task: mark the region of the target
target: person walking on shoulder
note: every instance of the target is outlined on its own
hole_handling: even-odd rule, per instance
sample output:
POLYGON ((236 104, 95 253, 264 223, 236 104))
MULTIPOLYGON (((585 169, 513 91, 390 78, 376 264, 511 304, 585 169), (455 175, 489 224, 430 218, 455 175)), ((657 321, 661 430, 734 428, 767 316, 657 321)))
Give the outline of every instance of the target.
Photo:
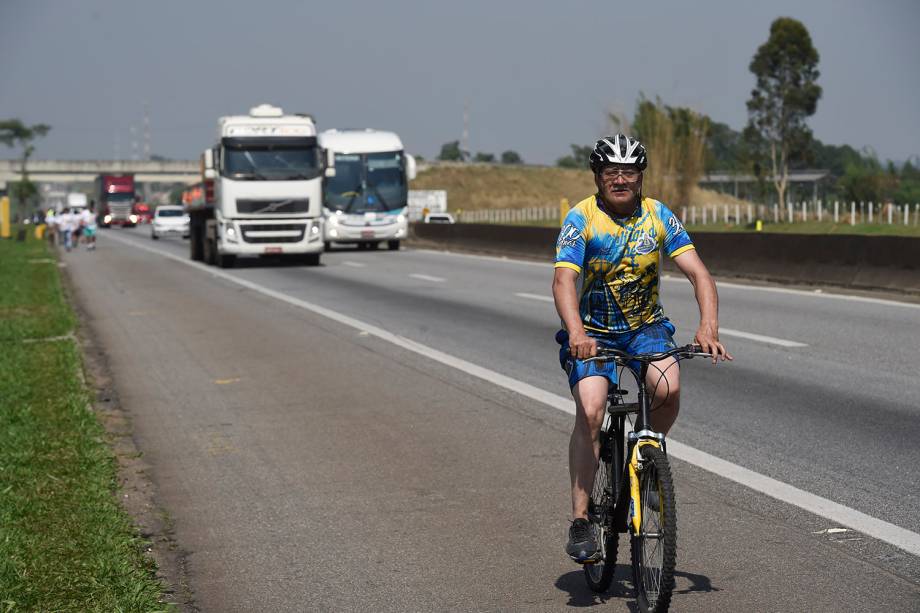
MULTIPOLYGON (((718 338, 718 299, 716 286, 679 219, 664 203, 642 194, 643 173, 648 165, 646 148, 636 139, 620 133, 597 141, 588 161, 598 190, 569 211, 558 236, 552 290, 556 308, 564 327, 556 337, 561 346, 560 360, 576 403, 576 417, 569 447, 569 461, 573 519, 565 552, 578 563, 592 563, 600 556, 598 544, 587 520, 588 500, 598 460, 598 437, 605 411, 608 387, 617 384, 617 368, 614 362, 583 362, 597 354, 598 347, 614 348, 631 354, 663 352, 676 347, 673 337, 676 329, 664 314, 659 298, 660 257, 663 251, 692 283, 701 317, 693 341, 714 356, 713 362, 733 359, 718 338), (583 277, 580 297, 577 290, 578 276, 583 277)), ((651 364, 646 387, 652 397, 651 429, 666 434, 677 417, 679 406, 679 368, 674 357, 651 364)))
POLYGON ((95 250, 96 244, 96 216, 94 210, 94 203, 92 200, 88 207, 81 212, 80 217, 84 240, 87 250, 95 250))

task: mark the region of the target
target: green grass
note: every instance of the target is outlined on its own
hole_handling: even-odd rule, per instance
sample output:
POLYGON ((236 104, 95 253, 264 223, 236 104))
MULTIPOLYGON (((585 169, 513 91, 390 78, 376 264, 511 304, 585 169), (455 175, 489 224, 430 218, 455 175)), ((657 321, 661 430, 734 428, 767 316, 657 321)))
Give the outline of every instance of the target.
POLYGON ((25 244, 9 240, 0 241, 0 462, 0 612, 37 611, 156 611, 168 608, 161 601, 161 587, 154 575, 153 561, 142 553, 145 545, 117 501, 116 463, 101 425, 89 407, 90 395, 80 376, 82 357, 73 338, 32 342, 23 340, 66 336, 72 332, 75 318, 63 295, 56 261, 44 243, 30 238, 25 244))

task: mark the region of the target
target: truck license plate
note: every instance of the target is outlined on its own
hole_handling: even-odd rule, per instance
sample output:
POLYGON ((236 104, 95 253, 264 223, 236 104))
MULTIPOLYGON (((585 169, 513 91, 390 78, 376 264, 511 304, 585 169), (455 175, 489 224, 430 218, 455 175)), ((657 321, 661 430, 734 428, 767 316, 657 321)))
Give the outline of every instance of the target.
POLYGON ((276 247, 265 247, 264 249, 264 253, 269 254, 279 254, 283 252, 282 248, 280 247, 274 246, 276 247))
POLYGON ((361 238, 375 238, 375 232, 372 230, 363 230, 361 233, 361 238))

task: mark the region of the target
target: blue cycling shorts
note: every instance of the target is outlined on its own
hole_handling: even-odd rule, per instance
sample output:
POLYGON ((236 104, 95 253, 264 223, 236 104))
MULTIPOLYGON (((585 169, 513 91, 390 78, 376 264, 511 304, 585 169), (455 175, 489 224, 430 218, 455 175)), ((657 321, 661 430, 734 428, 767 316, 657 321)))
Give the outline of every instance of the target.
MULTIPOLYGON (((601 334, 588 332, 588 336, 595 339, 599 348, 604 347, 619 350, 632 355, 663 352, 677 347, 673 337, 676 328, 667 318, 660 322, 648 324, 636 330, 617 334, 601 334)), ((618 382, 618 365, 613 360, 588 362, 571 357, 568 332, 561 329, 556 335, 556 340, 561 346, 559 354, 560 365, 567 374, 570 388, 574 387, 581 379, 591 376, 605 376, 614 387, 618 382)), ((638 371, 640 364, 635 362, 629 365, 638 371)))

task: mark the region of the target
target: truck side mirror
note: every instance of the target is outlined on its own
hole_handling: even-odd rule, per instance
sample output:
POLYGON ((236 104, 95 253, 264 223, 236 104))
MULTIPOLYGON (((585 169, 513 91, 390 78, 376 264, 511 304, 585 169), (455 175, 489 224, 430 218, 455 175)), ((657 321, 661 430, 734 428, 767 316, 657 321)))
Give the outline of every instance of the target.
POLYGON ((335 158, 334 151, 330 149, 325 149, 326 161, 326 167, 324 173, 324 177, 336 177, 335 162, 335 158))
POLYGON ((214 154, 213 149, 208 148, 203 153, 203 162, 204 170, 214 170, 214 154))
POLYGON ((417 173, 417 167, 415 157, 406 153, 405 157, 406 165, 406 173, 407 181, 415 180, 417 173))

